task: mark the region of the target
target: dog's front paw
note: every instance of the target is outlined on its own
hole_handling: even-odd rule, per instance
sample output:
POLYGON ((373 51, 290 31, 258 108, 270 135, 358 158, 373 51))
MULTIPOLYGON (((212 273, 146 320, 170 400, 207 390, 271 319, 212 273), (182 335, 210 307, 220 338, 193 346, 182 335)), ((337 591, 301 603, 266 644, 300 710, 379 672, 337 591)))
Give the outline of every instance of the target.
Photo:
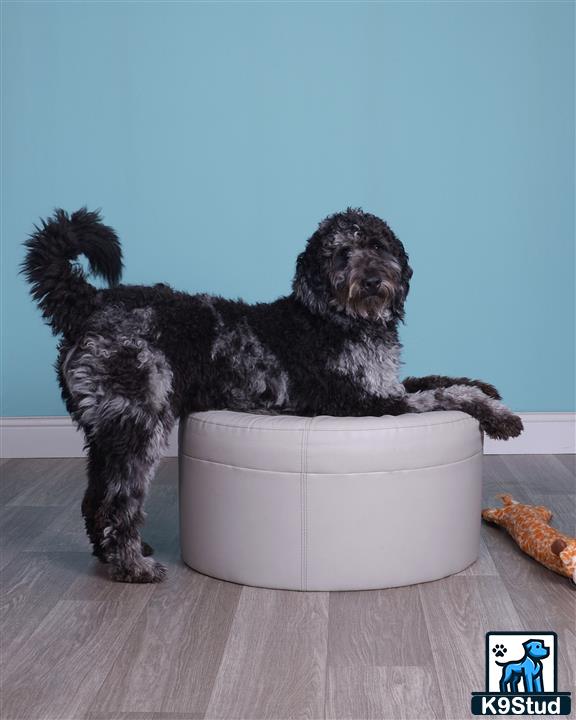
POLYGON ((498 413, 482 420, 481 423, 481 428, 490 438, 500 440, 507 440, 511 438, 517 437, 523 432, 523 423, 519 416, 507 412, 505 413, 498 413))
POLYGON ((116 565, 111 565, 110 570, 110 576, 114 581, 132 583, 154 583, 161 582, 166 576, 166 568, 160 563, 148 557, 142 557, 128 564, 116 565))

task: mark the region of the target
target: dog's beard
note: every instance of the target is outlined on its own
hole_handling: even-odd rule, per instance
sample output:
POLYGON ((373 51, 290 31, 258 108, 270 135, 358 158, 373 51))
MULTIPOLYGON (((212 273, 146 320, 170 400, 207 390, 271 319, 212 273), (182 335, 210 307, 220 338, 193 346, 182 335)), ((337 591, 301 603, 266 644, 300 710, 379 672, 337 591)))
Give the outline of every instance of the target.
POLYGON ((350 278, 349 282, 341 283, 335 290, 335 297, 332 303, 336 308, 353 317, 371 320, 389 320, 392 316, 392 311, 399 292, 399 287, 392 279, 382 277, 376 292, 367 293, 363 288, 361 278, 350 278))
POLYGON ((354 282, 349 285, 343 286, 336 291, 333 306, 351 316, 371 320, 388 320, 391 316, 391 309, 396 290, 389 284, 383 282, 376 293, 366 294, 359 283, 354 282))
POLYGON ((399 264, 394 260, 379 264, 363 262, 363 257, 353 259, 352 263, 346 268, 332 268, 330 276, 333 292, 332 306, 352 317, 373 320, 387 321, 392 317, 394 308, 401 300, 401 269, 399 264), (379 277, 379 282, 377 287, 371 290, 367 290, 364 282, 367 277, 379 277))

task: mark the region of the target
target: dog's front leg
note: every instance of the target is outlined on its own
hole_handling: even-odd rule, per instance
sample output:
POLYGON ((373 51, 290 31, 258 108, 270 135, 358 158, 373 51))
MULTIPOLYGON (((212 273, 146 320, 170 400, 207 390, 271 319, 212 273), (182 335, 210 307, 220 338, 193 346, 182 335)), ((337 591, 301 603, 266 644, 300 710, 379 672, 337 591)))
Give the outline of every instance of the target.
POLYGON ((421 390, 414 393, 407 393, 404 399, 409 408, 408 412, 424 412, 436 410, 459 410, 467 413, 478 420, 481 428, 490 437, 496 439, 507 439, 518 436, 523 431, 522 420, 498 400, 490 397, 478 388, 466 385, 453 385, 448 387, 431 390, 421 390))
POLYGON ((529 693, 534 692, 534 685, 533 678, 532 674, 530 670, 523 672, 524 688, 524 692, 529 693))
POLYGON ((486 395, 495 399, 500 400, 501 396, 497 389, 492 385, 481 380, 464 377, 451 377, 439 375, 431 375, 420 377, 408 377, 401 381, 408 393, 414 393, 419 391, 450 387, 456 385, 464 385, 479 388, 486 395))
POLYGON ((325 415, 339 417, 348 416, 352 417, 367 416, 398 415, 411 412, 406 403, 402 386, 398 384, 399 390, 397 394, 386 396, 376 395, 367 391, 345 376, 331 372, 322 377, 322 381, 307 387, 300 397, 296 397, 292 410, 293 414, 309 416, 325 415))

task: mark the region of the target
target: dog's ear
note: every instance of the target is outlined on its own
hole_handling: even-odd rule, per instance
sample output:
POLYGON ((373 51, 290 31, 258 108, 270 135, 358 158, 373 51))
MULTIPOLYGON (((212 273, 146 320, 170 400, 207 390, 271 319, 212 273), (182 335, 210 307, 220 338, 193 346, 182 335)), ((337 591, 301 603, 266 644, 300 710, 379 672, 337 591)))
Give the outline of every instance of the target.
POLYGON ((533 645, 538 645, 543 648, 546 649, 546 647, 541 639, 535 638, 530 638, 521 645, 527 650, 533 645))
POLYGON ((404 303, 409 292, 410 286, 410 281, 413 275, 413 271, 409 263, 409 257, 404 248, 402 243, 388 225, 384 222, 386 233, 387 241, 392 251, 400 263, 401 269, 401 292, 397 297, 393 308, 392 308, 395 319, 403 321, 404 317, 404 303))
POLYGON ((321 244, 318 231, 310 238, 304 251, 298 256, 296 264, 296 271, 292 285, 293 291, 298 299, 312 311, 322 313, 327 311, 329 300, 329 291, 327 277, 323 271, 321 255, 321 244))
POLYGON ((556 538, 552 543, 550 547, 552 553, 559 556, 562 551, 567 547, 567 543, 561 538, 556 538))

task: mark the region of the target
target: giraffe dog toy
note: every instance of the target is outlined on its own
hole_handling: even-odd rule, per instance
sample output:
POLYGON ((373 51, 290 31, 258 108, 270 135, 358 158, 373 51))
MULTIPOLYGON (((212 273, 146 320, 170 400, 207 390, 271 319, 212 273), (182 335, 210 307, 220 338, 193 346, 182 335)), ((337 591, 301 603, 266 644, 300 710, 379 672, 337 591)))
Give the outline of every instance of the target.
POLYGON ((503 502, 503 508, 490 508, 482 510, 482 518, 486 521, 504 527, 523 551, 548 568, 558 573, 567 576, 576 584, 576 539, 560 532, 549 525, 552 515, 552 511, 543 506, 535 506, 518 503, 509 494, 497 495, 503 502))

